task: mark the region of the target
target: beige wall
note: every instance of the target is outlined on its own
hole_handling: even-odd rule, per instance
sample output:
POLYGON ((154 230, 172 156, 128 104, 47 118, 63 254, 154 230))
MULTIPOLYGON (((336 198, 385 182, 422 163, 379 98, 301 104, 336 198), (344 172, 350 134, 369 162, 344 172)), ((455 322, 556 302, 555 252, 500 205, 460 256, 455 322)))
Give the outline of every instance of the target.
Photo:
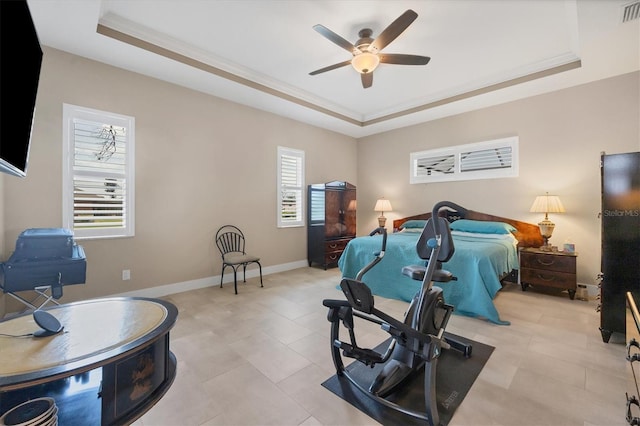
MULTIPOLYGON (((5 260, 11 253, 19 232, 29 227, 61 227, 62 103, 70 103, 136 117, 136 236, 132 238, 81 242, 87 254, 87 284, 66 287, 63 302, 140 290, 198 280, 207 280, 220 274, 220 259, 211 241, 217 227, 230 221, 246 229, 252 250, 261 255, 266 268, 306 261, 306 228, 276 229, 276 146, 281 145, 306 151, 306 184, 344 179, 358 186, 358 234, 365 234, 376 225, 375 200, 383 195, 391 200, 395 211, 387 213, 390 228, 392 219, 429 210, 434 203, 445 198, 472 209, 537 223, 542 217, 527 212, 535 196, 546 191, 560 195, 568 213, 550 217, 557 224, 552 243, 559 244, 571 237, 579 252, 578 281, 592 285, 600 268, 600 195, 599 152, 616 153, 640 150, 639 72, 365 138, 358 140, 55 50, 45 48, 28 176, 24 179, 0 175, 0 197, 3 207, 0 213, 0 253, 5 260), (520 139, 520 174, 518 178, 448 183, 409 185, 409 152, 475 142, 517 134, 520 139), (121 270, 131 269, 132 280, 121 281, 121 270)), ((5 297, 9 313, 15 302, 5 297)))
POLYGON ((212 241, 218 227, 227 223, 239 225, 248 237, 248 248, 262 257, 263 267, 306 261, 306 228, 277 229, 276 224, 276 166, 278 145, 304 150, 306 158, 306 184, 344 179, 357 185, 355 139, 311 126, 49 48, 45 48, 44 60, 37 102, 28 176, 24 179, 4 178, 4 254, 11 255, 18 234, 28 227, 61 227, 62 105, 67 103, 134 116, 136 121, 136 233, 134 238, 82 241, 87 257, 87 280, 85 285, 65 287, 62 301, 70 301, 219 276, 221 267, 219 255, 212 241), (131 269, 131 281, 121 281, 122 269, 131 269))
POLYGON ((551 242, 561 246, 567 238, 572 239, 578 252, 578 282, 595 285, 600 266, 600 176, 599 161, 601 152, 616 153, 640 151, 640 73, 636 72, 614 78, 438 120, 361 139, 358 143, 358 171, 359 193, 358 231, 362 234, 376 226, 376 213, 372 211, 376 199, 383 195, 391 201, 394 211, 386 214, 390 230, 392 219, 428 211, 439 200, 450 200, 470 209, 536 223, 543 218, 528 211, 536 195, 548 193, 560 195, 567 213, 549 215, 556 226, 551 242), (409 156, 411 152, 446 146, 473 143, 513 135, 519 136, 520 164, 519 178, 513 178, 430 184, 409 184, 409 156))

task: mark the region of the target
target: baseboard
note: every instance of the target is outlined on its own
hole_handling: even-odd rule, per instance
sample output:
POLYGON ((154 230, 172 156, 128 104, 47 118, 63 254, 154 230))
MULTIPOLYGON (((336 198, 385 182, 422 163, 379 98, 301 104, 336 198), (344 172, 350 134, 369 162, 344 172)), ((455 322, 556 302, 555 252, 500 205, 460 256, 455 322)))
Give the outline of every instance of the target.
MULTIPOLYGON (((116 294, 113 296, 134 297, 148 297, 155 298, 197 289, 220 285, 220 275, 182 282, 153 287, 124 293, 116 294)), ((263 277, 272 274, 300 268, 304 267, 308 267, 308 260, 302 260, 283 264, 270 266, 262 268, 263 277)), ((259 269, 256 267, 250 267, 247 271, 246 278, 253 278, 259 276, 259 269)), ((227 273, 222 283, 228 283, 233 281, 233 273, 227 273)))
MULTIPOLYGON (((587 289, 589 299, 596 298, 600 294, 600 290, 599 285, 582 283, 578 282, 577 285, 579 286, 584 285, 587 289)), ((515 275, 513 271, 510 275, 504 277, 500 282, 507 282, 515 285, 519 285, 518 281, 517 272, 516 270, 515 275)))
POLYGON ((579 283, 577 284, 585 285, 587 289, 588 293, 588 294, 590 297, 594 297, 600 294, 600 290, 598 286, 599 285, 587 284, 579 283))

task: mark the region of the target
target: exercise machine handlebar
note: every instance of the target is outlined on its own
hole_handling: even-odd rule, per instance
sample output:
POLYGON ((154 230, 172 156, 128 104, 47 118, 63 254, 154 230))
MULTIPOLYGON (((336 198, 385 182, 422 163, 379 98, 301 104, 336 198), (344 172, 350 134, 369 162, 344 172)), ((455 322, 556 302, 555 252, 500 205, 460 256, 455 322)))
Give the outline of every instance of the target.
POLYGON ((387 234, 386 228, 382 227, 379 227, 370 232, 369 236, 373 236, 377 234, 382 234, 382 240, 381 249, 379 252, 375 252, 374 255, 375 256, 373 260, 359 271, 356 277, 356 280, 361 281, 363 276, 378 263, 383 259, 386 250, 387 234))

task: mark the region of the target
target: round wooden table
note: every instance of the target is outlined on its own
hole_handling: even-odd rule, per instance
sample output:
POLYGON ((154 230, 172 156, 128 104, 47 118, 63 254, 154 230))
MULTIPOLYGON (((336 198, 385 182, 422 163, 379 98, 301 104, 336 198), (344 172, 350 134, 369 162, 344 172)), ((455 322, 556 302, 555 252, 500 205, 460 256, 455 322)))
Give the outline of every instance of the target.
POLYGON ((114 297, 77 302, 45 309, 65 327, 62 332, 52 336, 36 338, 30 335, 40 329, 30 313, 0 322, 0 416, 26 400, 43 397, 54 397, 58 410, 59 424, 117 424, 130 423, 142 415, 164 395, 173 382, 176 372, 176 359, 169 349, 169 332, 177 318, 177 309, 173 304, 159 299, 114 297))

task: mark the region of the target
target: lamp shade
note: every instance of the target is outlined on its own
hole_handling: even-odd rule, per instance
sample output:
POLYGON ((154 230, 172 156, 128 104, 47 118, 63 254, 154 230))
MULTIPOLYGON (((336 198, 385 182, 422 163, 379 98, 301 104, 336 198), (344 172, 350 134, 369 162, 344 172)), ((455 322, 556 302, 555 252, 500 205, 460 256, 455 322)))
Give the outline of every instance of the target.
POLYGON ((362 74, 371 73, 378 65, 380 61, 379 57, 372 53, 365 51, 354 56, 351 62, 352 65, 355 70, 362 74))
POLYGON ((378 199, 375 205, 374 210, 379 212, 392 211, 392 207, 389 201, 389 200, 382 198, 383 199, 378 199))
POLYGON ((539 213, 564 213, 565 210, 558 196, 545 194, 547 195, 537 196, 532 206, 531 207, 530 212, 539 213))

